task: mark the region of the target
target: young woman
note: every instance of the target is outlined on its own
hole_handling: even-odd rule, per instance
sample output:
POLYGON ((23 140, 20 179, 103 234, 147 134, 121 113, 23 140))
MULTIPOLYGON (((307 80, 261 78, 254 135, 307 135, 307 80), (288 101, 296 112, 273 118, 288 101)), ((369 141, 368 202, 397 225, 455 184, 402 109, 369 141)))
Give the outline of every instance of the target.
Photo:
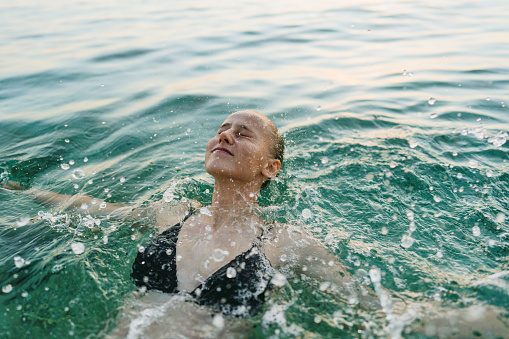
MULTIPOLYGON (((190 293, 199 304, 207 305, 226 314, 242 316, 251 315, 258 311, 273 283, 273 279, 285 279, 277 270, 296 274, 300 271, 318 279, 340 284, 342 277, 348 275, 345 267, 324 246, 301 230, 285 225, 269 223, 261 218, 257 200, 260 190, 280 171, 284 148, 283 139, 270 119, 255 110, 246 110, 231 114, 218 129, 217 133, 207 144, 205 155, 205 169, 215 180, 211 206, 201 207, 195 202, 173 205, 160 201, 147 208, 139 209, 121 204, 104 204, 101 200, 82 195, 69 196, 36 189, 29 189, 24 192, 43 205, 58 205, 67 210, 85 210, 91 214, 99 214, 117 217, 155 215, 155 226, 160 234, 154 241, 147 245, 135 260, 132 276, 136 284, 144 289, 154 289, 169 293, 190 293)), ((4 179, 4 188, 22 189, 18 183, 4 179)))

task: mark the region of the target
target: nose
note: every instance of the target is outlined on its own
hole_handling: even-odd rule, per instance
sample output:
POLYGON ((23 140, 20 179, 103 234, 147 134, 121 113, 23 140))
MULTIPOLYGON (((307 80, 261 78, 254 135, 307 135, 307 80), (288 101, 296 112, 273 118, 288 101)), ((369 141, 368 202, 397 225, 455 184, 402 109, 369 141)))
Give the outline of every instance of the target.
POLYGON ((233 139, 232 134, 230 131, 231 130, 225 130, 219 134, 219 143, 223 142, 229 145, 230 145, 233 143, 233 139))

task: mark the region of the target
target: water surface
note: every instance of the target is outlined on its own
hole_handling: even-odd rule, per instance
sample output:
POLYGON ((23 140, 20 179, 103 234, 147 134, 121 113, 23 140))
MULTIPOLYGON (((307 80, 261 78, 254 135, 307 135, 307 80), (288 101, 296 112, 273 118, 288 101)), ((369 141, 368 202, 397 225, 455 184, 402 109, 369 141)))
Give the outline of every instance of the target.
MULTIPOLYGON (((486 303, 509 310, 508 266, 509 246, 508 153, 507 149, 509 74, 507 3, 495 1, 325 1, 316 2, 274 1, 194 1, 178 2, 90 1, 71 3, 61 1, 45 2, 0 3, 2 53, 0 68, 0 168, 36 187, 67 194, 83 193, 112 202, 146 204, 161 197, 170 184, 177 181, 176 195, 209 203, 213 182, 203 169, 204 145, 227 115, 242 108, 256 108, 271 118, 283 133, 288 148, 281 178, 262 195, 261 204, 273 206, 267 217, 300 225, 325 242, 354 273, 378 268, 382 274, 381 286, 417 302, 439 302, 452 309, 486 303)), ((0 196, 0 331, 7 337, 103 337, 117 326, 121 306, 133 298, 134 285, 128 276, 139 245, 150 241, 151 230, 134 228, 131 222, 120 223, 41 207, 23 196, 1 191, 0 196), (88 228, 98 221, 99 231, 88 228)), ((254 321, 249 337, 311 337, 368 336, 360 328, 374 322, 388 336, 384 321, 352 313, 334 297, 319 291, 319 282, 289 279, 289 284, 276 291, 272 301, 254 321)))

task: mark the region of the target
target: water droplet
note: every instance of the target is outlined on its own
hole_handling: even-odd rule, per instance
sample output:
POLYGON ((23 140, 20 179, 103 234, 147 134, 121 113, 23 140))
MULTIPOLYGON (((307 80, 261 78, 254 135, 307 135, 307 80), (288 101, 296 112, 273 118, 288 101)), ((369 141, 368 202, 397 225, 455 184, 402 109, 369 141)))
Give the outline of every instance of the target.
POLYGON ((103 201, 103 202, 100 203, 99 208, 102 209, 106 208, 107 207, 107 203, 103 201))
POLYGON ((21 295, 23 298, 27 298, 28 296, 28 291, 27 293, 26 291, 21 294, 21 295))
POLYGON ((456 175, 457 179, 462 179, 463 177, 462 173, 459 173, 456 175))
POLYGON ((481 232, 479 226, 474 226, 472 229, 472 231, 473 235, 477 237, 478 236, 480 236, 481 232))
POLYGON ((381 272, 379 268, 375 267, 374 267, 369 270, 369 275, 371 280, 374 285, 380 284, 381 280, 381 272))
POLYGON ((458 154, 457 152, 453 152, 452 154, 455 158, 458 154))
POLYGON ((312 213, 310 209, 305 208, 302 212, 302 216, 304 219, 308 219, 312 217, 312 213))
POLYGON ((72 172, 72 177, 77 180, 83 179, 86 175, 84 171, 82 169, 78 168, 72 172))
POLYGON ((130 236, 131 240, 134 240, 132 241, 136 240, 136 236, 135 235, 132 235, 130 236))
POLYGON ((70 140, 68 139, 63 140, 66 142, 64 143, 70 143, 70 140))
POLYGON ((224 260, 227 255, 229 255, 229 252, 225 250, 217 248, 215 249, 214 249, 210 257, 212 259, 217 262, 220 262, 224 260))
POLYGON ((69 164, 65 163, 61 164, 60 167, 64 170, 68 170, 70 168, 69 164))
POLYGON ((390 168, 395 168, 397 165, 395 161, 391 161, 389 165, 390 168))
POLYGON ((226 274, 227 277, 230 278, 235 278, 237 273, 236 269, 232 267, 228 267, 226 274))
POLYGON ((282 254, 280 257, 280 259, 282 262, 286 262, 287 260, 287 255, 286 254, 282 254))
POLYGON ((83 163, 84 161, 85 163, 89 161, 88 157, 86 157, 83 159, 83 163))
POLYGON ((472 168, 476 168, 478 166, 478 162, 477 161, 472 159, 472 160, 469 161, 469 167, 472 168))
POLYGON ((434 112, 430 114, 430 118, 433 119, 437 118, 438 117, 438 113, 434 112))
POLYGON ((218 313, 214 315, 212 323, 215 327, 220 329, 224 327, 225 322, 223 317, 222 314, 218 313))
POLYGON ((200 214, 203 214, 208 216, 212 216, 212 214, 208 208, 207 207, 203 207, 201 208, 200 209, 200 214))
POLYGON ((331 283, 327 281, 323 281, 325 282, 320 283, 319 288, 319 290, 323 292, 329 289, 331 285, 331 283))
POLYGON ((2 292, 5 293, 9 293, 11 292, 13 288, 11 284, 9 284, 2 287, 2 292))
POLYGON ((22 257, 18 256, 15 256, 14 259, 14 263, 17 268, 20 268, 24 266, 25 265, 25 261, 22 257))
POLYGON ((120 183, 124 183, 126 181, 125 177, 122 177, 119 179, 120 183))
POLYGON ((78 184, 75 184, 73 185, 74 189, 77 189, 75 190, 79 189, 79 185, 78 184))
POLYGON ((322 157, 321 159, 321 163, 323 164, 327 164, 329 161, 330 160, 326 157, 322 157))
POLYGON ((407 210, 406 214, 408 219, 412 221, 413 219, 414 221, 414 216, 415 216, 414 212, 410 210, 407 210))
POLYGON ((409 235, 404 234, 401 240, 401 246, 404 248, 408 248, 412 246, 415 241, 415 239, 410 236, 410 235, 409 235))
POLYGON ((75 161, 74 160, 70 160, 69 162, 69 166, 70 164, 71 166, 75 164, 75 161))
POLYGON ((316 111, 321 111, 321 106, 317 106, 316 109, 316 111))
POLYGON ((438 196, 434 195, 436 196, 433 197, 434 201, 438 203, 439 201, 440 203, 442 199, 438 196))
POLYGON ((383 226, 385 227, 382 227, 381 232, 382 235, 386 235, 388 234, 388 230, 387 227, 383 226))
POLYGON ((506 219, 506 218, 505 214, 501 213, 498 213, 495 219, 495 222, 501 224, 499 223, 504 223, 506 219))
POLYGON ((488 177, 492 177, 494 176, 494 172, 490 169, 486 170, 486 176, 488 177))
POLYGON ((16 223, 18 227, 22 227, 28 224, 30 220, 31 219, 27 216, 24 216, 22 217, 16 221, 16 223))
POLYGON ((78 255, 83 253, 85 250, 85 245, 82 243, 80 242, 76 242, 71 244, 71 248, 74 253, 74 254, 78 255))
POLYGON ((436 254, 437 257, 439 258, 443 258, 443 252, 440 250, 438 250, 436 254))
POLYGON ((145 251, 145 247, 144 246, 139 246, 138 251, 138 252, 143 253, 145 251))
POLYGON ((104 235, 102 239, 103 243, 106 244, 108 243, 108 239, 109 240, 107 235, 104 235))
POLYGON ((418 142, 414 141, 410 141, 409 144, 410 148, 412 148, 412 149, 417 147, 419 145, 418 142))
POLYGON ((271 280, 271 283, 276 286, 279 287, 285 286, 284 285, 288 282, 287 281, 286 277, 282 274, 278 272, 278 273, 275 274, 271 280))
POLYGON ((429 99, 428 102, 429 105, 434 105, 436 101, 436 99, 432 97, 432 98, 429 99))
POLYGON ((374 180, 375 176, 373 173, 368 173, 366 176, 366 180, 370 180, 368 181, 374 180))

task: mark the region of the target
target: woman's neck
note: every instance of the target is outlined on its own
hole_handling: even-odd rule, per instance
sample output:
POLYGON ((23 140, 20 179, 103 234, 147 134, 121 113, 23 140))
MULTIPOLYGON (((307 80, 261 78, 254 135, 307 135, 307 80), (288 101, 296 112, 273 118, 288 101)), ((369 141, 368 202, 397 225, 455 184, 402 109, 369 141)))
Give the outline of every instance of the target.
POLYGON ((258 207, 257 198, 259 191, 259 187, 251 183, 249 184, 241 184, 229 181, 223 182, 216 181, 214 188, 210 210, 214 219, 214 224, 218 227, 228 220, 245 220, 245 222, 254 218, 258 219, 258 207))

